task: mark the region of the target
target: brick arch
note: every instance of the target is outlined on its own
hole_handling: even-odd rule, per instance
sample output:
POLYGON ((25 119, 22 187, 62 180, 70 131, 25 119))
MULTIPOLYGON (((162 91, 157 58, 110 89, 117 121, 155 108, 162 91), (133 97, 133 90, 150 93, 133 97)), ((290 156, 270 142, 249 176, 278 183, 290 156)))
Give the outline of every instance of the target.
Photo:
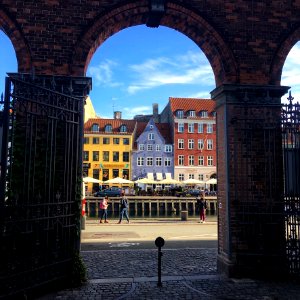
MULTIPOLYGON (((175 4, 170 1, 167 5, 165 16, 161 19, 161 25, 163 25, 181 32, 195 42, 204 53, 210 63, 214 73, 217 86, 223 83, 235 83, 239 82, 239 77, 236 62, 230 48, 214 28, 199 15, 185 7, 175 4)), ((84 76, 88 65, 93 55, 99 46, 108 38, 121 30, 132 26, 145 24, 147 20, 149 12, 148 1, 141 1, 138 3, 133 3, 122 6, 112 10, 98 18, 89 29, 82 34, 76 45, 71 64, 71 74, 84 76)))
POLYGON ((279 85, 280 85, 282 73, 282 70, 287 57, 290 51, 297 42, 300 41, 300 27, 299 27, 290 34, 280 45, 280 46, 274 56, 273 59, 271 66, 270 74, 270 84, 279 85))
POLYGON ((30 51, 26 41, 23 36, 21 31, 4 10, 0 8, 0 24, 1 28, 6 34, 9 38, 13 46, 15 51, 18 64, 18 71, 21 72, 30 72, 32 64, 30 51))

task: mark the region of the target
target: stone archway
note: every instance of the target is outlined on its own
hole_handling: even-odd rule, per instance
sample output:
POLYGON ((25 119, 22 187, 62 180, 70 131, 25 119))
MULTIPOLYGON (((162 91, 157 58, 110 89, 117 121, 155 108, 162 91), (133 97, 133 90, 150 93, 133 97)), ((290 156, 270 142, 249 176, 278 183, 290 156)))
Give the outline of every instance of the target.
MULTIPOLYGON (((216 30, 205 20, 191 10, 179 5, 170 2, 166 6, 166 11, 164 16, 161 21, 161 25, 177 30, 195 42, 204 53, 211 64, 215 77, 216 85, 229 82, 234 83, 239 82, 239 77, 234 57, 230 49, 223 40, 216 30)), ((117 32, 131 26, 145 24, 149 11, 148 4, 142 1, 138 4, 128 4, 111 11, 105 15, 101 15, 83 34, 76 45, 72 59, 72 73, 77 74, 84 75, 91 58, 100 45, 108 38, 117 32), (84 74, 80 73, 84 70, 84 74)))

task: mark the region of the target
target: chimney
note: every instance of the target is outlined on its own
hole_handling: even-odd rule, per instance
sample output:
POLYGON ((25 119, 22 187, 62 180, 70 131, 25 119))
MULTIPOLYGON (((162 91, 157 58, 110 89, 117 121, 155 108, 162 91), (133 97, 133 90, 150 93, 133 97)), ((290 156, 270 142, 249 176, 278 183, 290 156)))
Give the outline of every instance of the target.
POLYGON ((114 111, 114 119, 121 119, 122 117, 122 112, 120 111, 114 111))
POLYGON ((156 104, 155 102, 153 105, 153 119, 155 123, 158 123, 159 121, 158 106, 157 102, 156 104))

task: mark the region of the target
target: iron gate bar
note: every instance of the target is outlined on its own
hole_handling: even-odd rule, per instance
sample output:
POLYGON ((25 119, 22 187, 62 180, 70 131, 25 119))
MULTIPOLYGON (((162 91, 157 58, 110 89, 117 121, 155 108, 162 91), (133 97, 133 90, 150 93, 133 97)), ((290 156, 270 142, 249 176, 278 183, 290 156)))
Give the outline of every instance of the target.
MULTIPOLYGON (((81 190, 80 180, 82 164, 81 160, 83 117, 83 97, 77 97, 58 92, 31 82, 29 78, 25 76, 29 83, 13 76, 6 79, 6 88, 3 113, 4 135, 1 159, 2 171, 0 191, 1 222, 0 243, 2 257, 0 257, 0 295, 11 295, 47 283, 54 282, 71 277, 74 252, 79 250, 80 242, 80 203, 81 195, 77 193, 81 190)), ((71 81, 66 76, 66 82, 71 81)))

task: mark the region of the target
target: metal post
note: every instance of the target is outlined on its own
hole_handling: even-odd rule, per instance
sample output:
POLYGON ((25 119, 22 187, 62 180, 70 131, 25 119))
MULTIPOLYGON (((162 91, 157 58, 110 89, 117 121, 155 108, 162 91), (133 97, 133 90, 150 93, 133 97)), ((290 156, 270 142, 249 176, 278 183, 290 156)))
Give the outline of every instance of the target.
POLYGON ((161 250, 161 249, 164 245, 164 241, 165 242, 163 238, 162 237, 158 237, 157 239, 156 237, 155 244, 158 248, 158 280, 157 285, 158 287, 162 287, 161 274, 161 258, 163 254, 161 250))

